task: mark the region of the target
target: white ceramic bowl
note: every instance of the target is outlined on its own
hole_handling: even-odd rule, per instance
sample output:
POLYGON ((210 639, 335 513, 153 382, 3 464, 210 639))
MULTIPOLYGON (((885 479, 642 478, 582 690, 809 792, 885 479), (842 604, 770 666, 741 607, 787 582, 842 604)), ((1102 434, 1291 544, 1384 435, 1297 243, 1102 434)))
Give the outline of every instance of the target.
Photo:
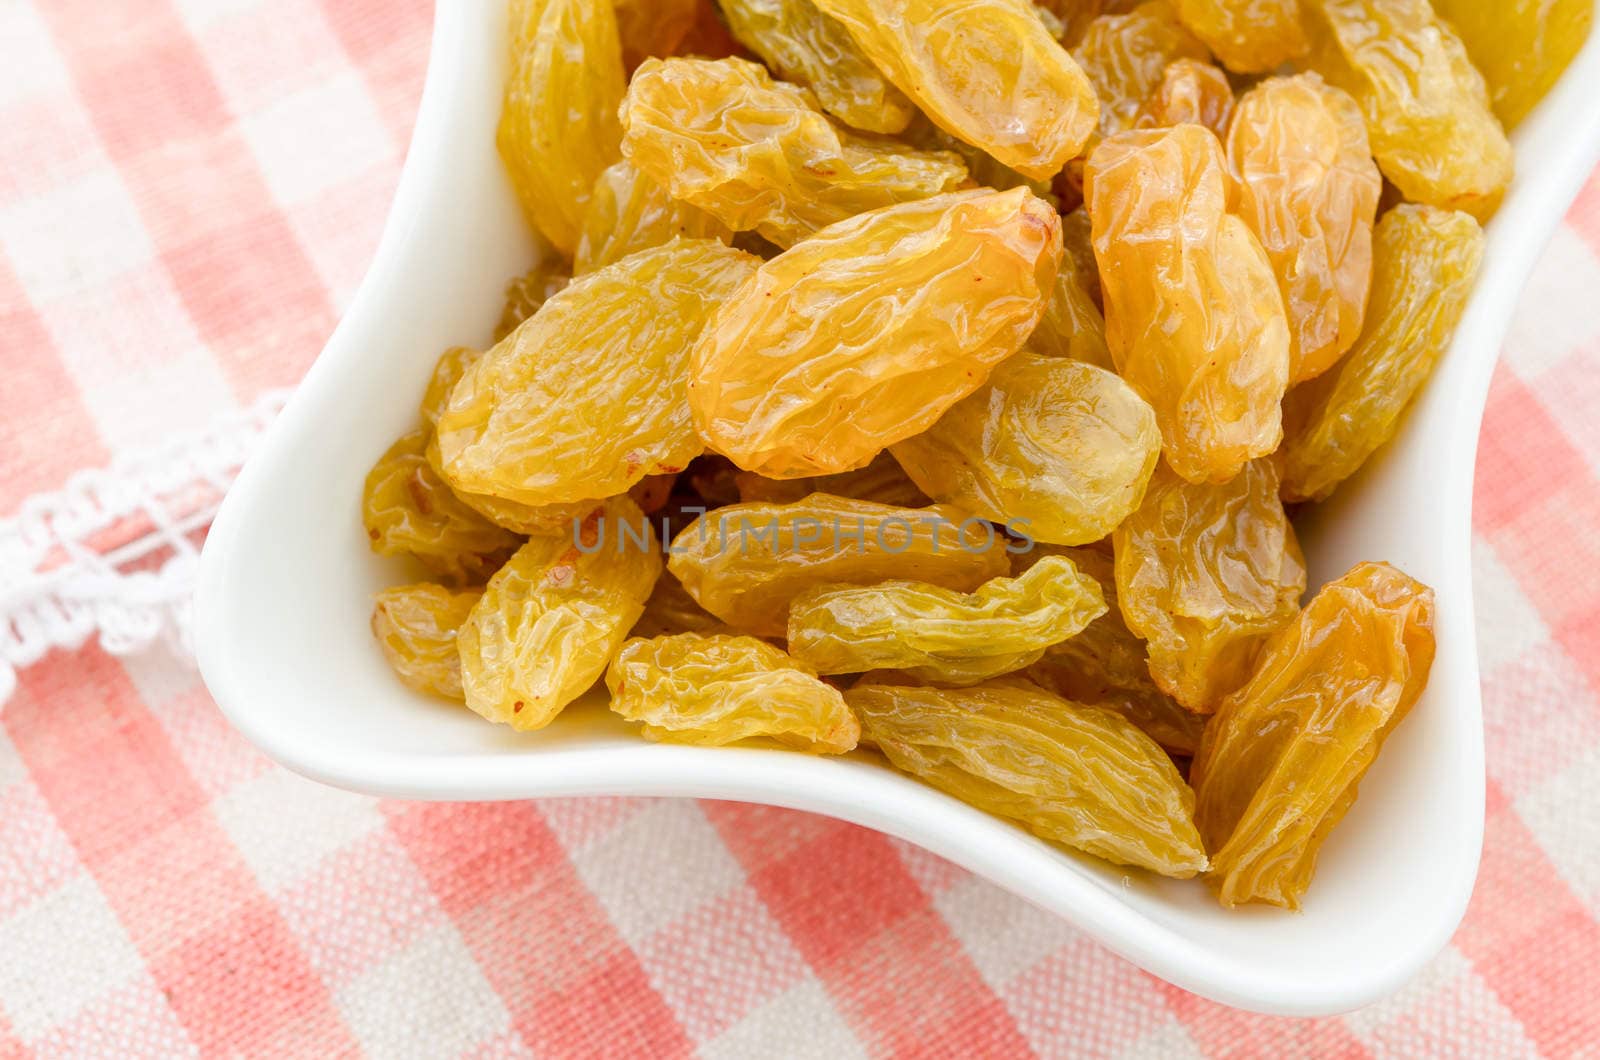
POLYGON ((504 69, 504 0, 452 0, 438 5, 432 58, 409 158, 376 259, 342 324, 228 497, 205 546, 197 603, 198 652, 205 679, 229 720, 272 757, 307 776, 354 790, 420 799, 483 800, 606 794, 701 797, 768 803, 840 817, 917 843, 1064 917, 1113 950, 1171 982, 1224 1003, 1279 1014, 1324 1014, 1363 1005, 1400 986, 1446 943, 1462 915, 1474 881, 1483 826, 1484 765, 1469 556, 1474 453, 1490 373, 1524 279, 1600 152, 1600 41, 1592 42, 1551 97, 1517 134, 1519 179, 1490 230, 1484 271, 1454 346, 1397 440, 1303 530, 1315 585, 1362 559, 1386 559, 1437 588, 1440 647, 1429 690, 1364 781, 1359 801, 1325 848, 1302 913, 1221 910, 1201 884, 1148 879, 1066 853, 880 765, 871 756, 827 759, 777 751, 651 745, 594 702, 574 706, 546 731, 521 735, 405 690, 387 669, 367 630, 371 594, 404 578, 401 569, 367 550, 358 505, 365 472, 395 437, 412 428, 421 391, 439 351, 452 344, 488 342, 506 279, 530 266, 535 254, 493 147, 504 69))

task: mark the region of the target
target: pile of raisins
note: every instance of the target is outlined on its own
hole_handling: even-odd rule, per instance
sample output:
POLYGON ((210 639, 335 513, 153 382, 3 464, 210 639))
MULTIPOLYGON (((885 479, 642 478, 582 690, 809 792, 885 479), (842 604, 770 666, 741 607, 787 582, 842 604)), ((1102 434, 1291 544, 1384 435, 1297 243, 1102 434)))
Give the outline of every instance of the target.
POLYGON ((1322 841, 1345 812, 1381 743, 1422 694, 1434 652, 1432 590, 1384 563, 1362 563, 1303 603, 1308 576, 1287 505, 1323 501, 1388 441, 1455 331, 1482 259, 1482 229, 1513 176, 1506 132, 1554 82, 1589 32, 1591 0, 963 0, 510 0, 511 69, 497 143, 528 221, 552 250, 510 287, 493 348, 446 350, 422 400, 418 426, 387 451, 366 480, 364 519, 374 551, 419 562, 431 580, 380 593, 371 626, 401 680, 519 730, 540 729, 603 678, 612 709, 654 740, 720 745, 750 739, 828 755, 871 746, 896 767, 1048 840, 1171 877, 1205 876, 1222 902, 1299 905, 1322 841))

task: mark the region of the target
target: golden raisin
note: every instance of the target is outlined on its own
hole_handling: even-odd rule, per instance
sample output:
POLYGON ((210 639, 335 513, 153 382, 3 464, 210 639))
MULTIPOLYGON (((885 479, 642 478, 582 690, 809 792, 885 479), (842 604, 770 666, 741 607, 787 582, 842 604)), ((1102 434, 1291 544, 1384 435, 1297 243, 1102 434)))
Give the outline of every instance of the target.
POLYGON ((493 336, 495 343, 500 342, 524 321, 535 314, 544 304, 570 282, 571 275, 566 263, 552 257, 537 264, 525 274, 512 280, 507 286, 503 311, 493 336))
POLYGON ((714 308, 753 272, 758 259, 710 240, 675 240, 579 278, 546 304, 539 314, 476 362, 456 387, 437 427, 441 465, 456 488, 535 506, 620 494, 648 475, 680 472, 701 450, 682 395, 690 346, 714 308))
POLYGON ((371 619, 371 629, 388 663, 403 683, 415 690, 459 701, 463 699, 457 632, 480 597, 481 591, 453 592, 439 585, 423 583, 389 588, 377 594, 371 619))
POLYGON ((1306 53, 1309 45, 1302 27, 1299 0, 1176 0, 1178 14, 1184 23, 1229 69, 1239 73, 1260 73, 1269 71, 1306 53))
POLYGON ((801 500, 815 492, 910 508, 926 506, 931 501, 906 474, 899 464, 888 452, 883 452, 864 468, 839 474, 810 478, 775 480, 750 472, 737 472, 734 477, 740 502, 790 503, 801 500))
POLYGON ((617 116, 625 85, 616 18, 611 0, 511 0, 512 73, 507 85, 497 142, 525 214, 532 225, 569 259, 575 249, 584 211, 599 173, 619 159, 621 134, 617 116))
POLYGON ((869 59, 938 125, 1031 179, 1049 179, 1081 150, 1096 125, 1098 108, 1093 86, 1077 64, 1048 31, 1028 0, 971 0, 953 5, 937 0, 816 0, 818 7, 844 24, 869 59))
POLYGON ((719 746, 754 738, 769 738, 801 750, 825 754, 842 754, 855 748, 861 729, 838 690, 818 679, 814 672, 773 646, 753 637, 688 634, 626 641, 605 675, 612 710, 631 721, 644 722, 643 734, 651 740, 719 746))
POLYGON ((598 679, 638 618, 661 570, 662 560, 649 524, 631 501, 622 496, 597 505, 576 529, 530 539, 491 580, 458 634, 466 705, 489 720, 523 730, 543 728, 598 679))
POLYGON ((1161 688, 1191 710, 1210 714, 1223 697, 1245 682, 1263 638, 1293 618, 1306 585, 1306 571, 1300 549, 1278 496, 1278 477, 1272 460, 1265 459, 1249 463, 1232 481, 1219 485, 1189 483, 1164 467, 1158 469, 1138 511, 1117 528, 1114 539, 1118 601, 1128 628, 1148 641, 1151 674, 1161 688))
POLYGON ((403 437, 388 449, 367 476, 363 493, 363 522, 373 551, 386 556, 412 555, 434 573, 461 583, 480 582, 489 577, 520 545, 520 537, 496 525, 459 499, 424 459, 428 432, 419 430, 403 437))
POLYGON ((924 431, 949 407, 982 385, 993 366, 1017 351, 1038 324, 1062 254, 1059 219, 1050 207, 1022 188, 1006 192, 971 190, 881 210, 837 224, 760 267, 755 277, 723 305, 696 344, 690 369, 689 396, 696 427, 709 446, 744 468, 774 478, 809 477, 861 468, 888 445, 924 431))
POLYGON ((1285 441, 1279 455, 1284 497, 1289 500, 1323 500, 1393 436, 1405 411, 1452 340, 1475 281, 1483 252, 1483 234, 1478 224, 1464 213, 1408 204, 1393 208, 1380 220, 1375 230, 1373 279, 1364 329, 1354 347, 1332 370, 1291 390, 1284 404, 1285 441))
POLYGON ((1155 409, 1167 462, 1184 478, 1198 482, 1227 482, 1250 460, 1273 452, 1281 438, 1280 403, 1287 384, 1290 338, 1283 304, 1268 256, 1243 220, 1227 210, 1227 175, 1221 145, 1207 129, 1190 123, 1167 129, 1121 133, 1102 142, 1088 161, 1085 191, 1105 301, 1108 346, 1120 373, 1155 409))
POLYGON ((1386 564, 1364 563, 1322 589, 1298 617, 1269 641, 1249 682, 1226 700, 1208 727, 1191 771, 1197 798, 1196 821, 1214 860, 1208 881, 1226 907, 1254 901, 1297 908, 1314 872, 1319 847, 1356 799, 1357 786, 1389 734, 1415 704, 1426 684, 1435 651, 1433 591, 1386 564))
POLYGON ((1372 231, 1382 180, 1371 158, 1365 122, 1354 100, 1313 73, 1262 81, 1241 98, 1227 140, 1235 208, 1260 239, 1278 279, 1290 327, 1290 384, 1317 376, 1333 365, 1354 343, 1360 331, 1371 274, 1372 231))
POLYGON ((949 506, 909 509, 815 493, 794 504, 736 504, 707 513, 677 535, 670 549, 668 566, 702 608, 742 630, 761 636, 784 637, 790 602, 805 589, 822 584, 869 584, 887 579, 916 580, 966 592, 1007 571, 1006 546, 989 525, 949 506))
POLYGON ((1168 0, 1149 0, 1125 14, 1107 14, 1093 20, 1071 52, 1095 86, 1100 100, 1099 134, 1107 137, 1133 128, 1140 109, 1161 84, 1168 65, 1179 59, 1210 60, 1206 47, 1183 26, 1168 0))
POLYGON ((1079 573, 1068 558, 1053 556, 1042 559, 1019 576, 991 579, 969 595, 914 581, 890 581, 869 585, 821 585, 802 592, 790 605, 787 636, 789 650, 798 660, 822 673, 857 673, 879 668, 900 669, 925 680, 955 684, 973 684, 1016 670, 1035 662, 1048 647, 1073 636, 1107 609, 1095 579, 1079 573))
POLYGON ((847 125, 869 132, 895 134, 903 132, 916 110, 909 100, 870 62, 843 26, 819 10, 811 0, 723 0, 722 7, 733 35, 761 57, 778 78, 812 89, 824 109, 847 125))
POLYGON ((1551 89, 1588 39, 1594 16, 1593 0, 1432 0, 1435 11, 1458 32, 1472 60, 1487 82, 1493 110, 1507 128, 1515 127, 1551 89))
POLYGON ((1454 31, 1436 16, 1427 0, 1321 0, 1310 6, 1309 30, 1314 44, 1310 64, 1329 81, 1353 95, 1366 117, 1373 152, 1384 174, 1409 200, 1468 212, 1481 219, 1493 212, 1513 174, 1513 154, 1499 122, 1490 109, 1487 86, 1454 31))
POLYGON ((1143 867, 1166 876, 1188 878, 1207 868, 1207 859, 1193 821, 1194 795, 1160 746, 1114 711, 1067 702, 1039 688, 1005 680, 958 690, 873 684, 856 686, 844 696, 861 721, 864 740, 876 745, 898 768, 984 811, 1019 821, 1040 837, 1122 864, 1143 867))
POLYGON ((855 134, 826 118, 810 90, 773 80, 763 66, 737 59, 720 60, 672 59, 645 62, 634 77, 622 109, 623 152, 634 165, 667 188, 671 195, 711 214, 736 231, 754 230, 781 247, 788 247, 826 227, 860 213, 954 189, 967 178, 960 158, 947 152, 916 151, 897 142, 855 134))
POLYGON ((1137 128, 1156 128, 1188 123, 1204 125, 1220 138, 1226 136, 1234 110, 1235 102, 1232 87, 1224 72, 1212 64, 1189 58, 1180 58, 1168 64, 1158 85, 1141 106, 1134 123, 1137 128))
POLYGON ((1152 408, 1115 374, 1089 364, 1021 353, 998 365, 986 385, 953 407, 926 432, 895 445, 892 451, 907 473, 929 495, 1044 542, 1081 545, 1105 537, 1138 505, 1160 454, 1160 436, 1152 408))
POLYGON ((628 71, 635 70, 646 58, 672 56, 695 28, 699 19, 702 0, 613 0, 624 63, 628 71))
POLYGON ((714 239, 730 243, 733 233, 714 217, 687 203, 673 199, 659 183, 639 171, 625 160, 606 169, 598 179, 584 217, 573 264, 573 273, 582 276, 640 251, 666 245, 675 238, 714 239))

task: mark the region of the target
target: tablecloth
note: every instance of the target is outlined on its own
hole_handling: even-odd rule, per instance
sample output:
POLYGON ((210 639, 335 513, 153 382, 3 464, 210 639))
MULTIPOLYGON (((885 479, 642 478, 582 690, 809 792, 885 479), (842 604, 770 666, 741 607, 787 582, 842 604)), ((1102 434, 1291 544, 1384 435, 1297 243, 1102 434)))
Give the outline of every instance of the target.
MULTIPOLYGON (((587 799, 482 805, 436 805, 372 799, 324 788, 271 764, 228 728, 190 666, 162 649, 117 661, 91 645, 24 670, 16 697, 0 714, 0 1056, 886 1056, 1535 1056, 1595 1055, 1600 1037, 1600 533, 1600 315, 1600 181, 1593 181, 1538 269, 1493 386, 1478 467, 1475 552, 1490 780, 1483 870, 1466 921, 1442 956, 1397 996, 1347 1016, 1312 1021, 1255 1017, 1207 1002, 1143 973, 1059 922, 919 849, 834 820, 756 806, 672 800, 587 799)), ((6 72, 0 79, 0 517, 31 493, 298 379, 326 337, 369 261, 407 143, 426 59, 431 9, 419 0, 0 0, 6 72)))

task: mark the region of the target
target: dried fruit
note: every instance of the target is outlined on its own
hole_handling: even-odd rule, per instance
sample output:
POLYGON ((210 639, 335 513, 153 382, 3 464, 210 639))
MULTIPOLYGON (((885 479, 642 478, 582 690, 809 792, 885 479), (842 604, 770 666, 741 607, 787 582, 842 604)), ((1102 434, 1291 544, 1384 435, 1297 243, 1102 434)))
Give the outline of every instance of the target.
POLYGON ((1027 0, 970 0, 954 5, 938 0, 815 0, 822 11, 843 23, 870 60, 938 125, 1031 179, 1049 179, 1081 150, 1096 124, 1098 109, 1093 86, 1069 54, 1057 43, 1027 0))
POLYGON ((885 78, 864 54, 844 27, 817 9, 812 0, 723 0, 722 7, 733 35, 762 58, 779 78, 812 89, 827 112, 854 128, 882 134, 902 133, 916 110, 909 100, 885 78))
POLYGON ((482 351, 467 347, 449 347, 438 359, 419 407, 420 416, 429 437, 448 401, 451 392, 469 367, 482 356, 482 351))
POLYGON ((1210 60, 1206 47, 1183 26, 1168 0, 1149 0, 1126 14, 1104 15, 1092 21, 1071 53, 1092 82, 1100 100, 1099 134, 1107 137, 1133 128, 1140 109, 1161 84, 1168 65, 1179 59, 1210 60))
POLYGON ((576 531, 530 538, 492 579, 458 634, 466 705, 487 719, 521 730, 541 729, 598 679, 640 615, 663 565, 649 523, 629 499, 620 496, 597 505, 576 531))
POLYGON ((732 233, 714 217, 687 203, 673 199, 661 185, 624 160, 606 169, 597 181, 585 215, 573 265, 573 273, 580 276, 613 263, 639 251, 666 245, 677 237, 731 241, 732 233))
POLYGON ((452 481, 443 466, 436 437, 429 440, 425 455, 428 465, 440 481, 448 486, 458 500, 496 525, 520 535, 537 535, 563 531, 588 514, 596 504, 593 499, 553 504, 531 505, 491 495, 471 492, 452 481))
POLYGON ((1141 106, 1134 123, 1138 128, 1156 128, 1188 123, 1204 125, 1220 138, 1226 135, 1233 112, 1235 101, 1231 85, 1223 71, 1210 63, 1183 57, 1168 64, 1159 84, 1141 106))
POLYGON ((994 578, 968 594, 914 581, 888 581, 870 585, 822 585, 805 590, 790 603, 787 640, 791 655, 822 674, 857 673, 879 668, 898 668, 922 679, 953 684, 973 684, 1016 670, 1035 662, 1048 647, 1075 635, 1107 609, 1096 580, 1078 572, 1070 560, 1054 555, 1040 560, 1017 578, 994 578))
POLYGON ((1161 690, 1150 676, 1146 643, 1127 628, 1117 602, 1112 551, 1093 547, 1067 548, 1043 545, 1013 556, 1013 572, 1019 573, 1050 554, 1070 558, 1077 569, 1097 582, 1108 609, 1077 634, 1046 649, 1044 656, 1019 674, 1065 699, 1113 710, 1127 718, 1173 754, 1192 755, 1198 747, 1206 716, 1188 711, 1161 690))
POLYGON ((1098 289, 1099 281, 1097 273, 1090 275, 1094 268, 1091 248, 1087 264, 1069 248, 1069 253, 1064 254, 1053 291, 1039 324, 1028 341, 1028 349, 1045 356, 1067 358, 1111 370, 1115 369, 1106 343, 1104 317, 1091 292, 1098 289))
POLYGON ((743 468, 774 478, 806 477, 863 467, 887 445, 922 432, 953 404, 982 385, 992 367, 1017 351, 1038 324, 1062 254, 1059 219, 1050 207, 1022 188, 1006 192, 972 190, 877 211, 837 224, 760 267, 754 279, 723 305, 694 348, 688 393, 696 427, 708 444, 743 468))
POLYGON ((477 591, 453 592, 439 585, 424 583, 389 588, 376 595, 371 621, 372 632, 390 666, 403 683, 415 690, 459 701, 463 699, 457 632, 482 594, 477 591))
POLYGON ((789 503, 801 500, 815 492, 909 508, 922 507, 932 502, 909 478, 899 464, 888 452, 883 452, 865 467, 858 470, 823 477, 779 480, 769 479, 752 472, 737 472, 735 478, 739 502, 789 503))
POLYGON ((713 634, 736 634, 737 631, 703 609, 672 574, 663 572, 645 603, 643 613, 630 632, 632 637, 651 637, 668 636, 686 633, 713 634))
POLYGON ((695 27, 699 18, 702 0, 613 0, 624 65, 631 72, 647 58, 673 55, 695 27))
POLYGON ((1158 469, 1139 509, 1118 528, 1113 536, 1119 604, 1128 628, 1148 641, 1151 674, 1159 686, 1190 710, 1212 713, 1222 698, 1245 682, 1263 638, 1293 618, 1306 585, 1305 561, 1278 496, 1278 478, 1273 461, 1264 459, 1248 464, 1236 478, 1221 486, 1188 483, 1164 467, 1158 469))
POLYGON ((813 753, 840 754, 855 748, 861 728, 838 691, 776 647, 752 637, 689 634, 627 641, 605 674, 611 709, 628 720, 644 722, 643 734, 651 740, 719 746, 753 738, 768 738, 813 753))
POLYGON ((367 476, 363 492, 362 515, 372 551, 389 556, 411 555, 436 574, 461 583, 480 582, 488 577, 518 548, 521 538, 489 521, 454 495, 448 485, 434 473, 424 456, 429 434, 421 430, 402 437, 387 450, 367 476))
POLYGON ((1487 87, 1455 32, 1435 15, 1427 0, 1321 0, 1310 6, 1308 25, 1313 43, 1311 67, 1355 98, 1366 116, 1373 152, 1385 176, 1411 201, 1467 211, 1482 219, 1493 212, 1513 174, 1512 150, 1490 107, 1487 87))
POLYGON ((1502 0, 1486 3, 1481 0, 1433 0, 1434 9, 1460 36, 1475 66, 1485 77, 1494 111, 1507 128, 1516 126, 1551 89, 1587 40, 1595 14, 1593 0, 1502 0))
POLYGON ((1167 462, 1190 481, 1226 482, 1248 461, 1272 452, 1281 440, 1280 403, 1287 384, 1290 342, 1283 304, 1267 255, 1242 219, 1226 211, 1227 178, 1221 146, 1209 131, 1192 123, 1168 129, 1122 133, 1101 143, 1086 167, 1086 196, 1105 301, 1108 345, 1119 372, 1155 409, 1167 462))
POLYGON ((1003 164, 984 151, 948 133, 919 111, 898 138, 922 150, 952 152, 960 156, 966 166, 972 184, 999 190, 1009 190, 1016 187, 1026 187, 1044 200, 1051 201, 1054 197, 1051 180, 1033 180, 1003 164))
POLYGON ((696 0, 696 17, 693 25, 674 51, 674 56, 713 59, 733 57, 748 59, 755 58, 735 40, 725 25, 714 0, 696 0))
POLYGON ((916 580, 966 592, 1007 571, 1006 546, 989 525, 947 505, 909 510, 872 502, 815 494, 794 504, 736 504, 707 513, 676 536, 669 550, 669 569, 703 608, 738 628, 760 636, 784 637, 790 601, 805 589, 822 584, 869 584, 887 579, 916 580))
POLYGON ((526 324, 475 363, 454 390, 436 428, 442 465, 451 483, 461 489, 535 506, 621 494, 647 475, 679 472, 703 448, 691 425, 683 389, 690 345, 713 309, 751 274, 759 260, 712 240, 678 240, 667 246, 646 250, 574 281, 526 324))
POLYGON ((1197 802, 1196 822, 1214 858, 1209 882, 1225 906, 1255 901, 1296 908, 1313 875, 1319 847, 1356 799, 1357 786, 1385 740, 1418 699, 1427 682, 1435 648, 1433 591, 1386 564, 1365 562, 1321 590, 1297 619, 1269 641, 1248 684, 1227 699, 1208 727, 1192 769, 1197 802))
POLYGON ((1019 821, 1039 836, 1117 863, 1143 867, 1167 876, 1188 879, 1208 866, 1193 820, 1194 795, 1160 746, 1114 711, 1068 702, 1040 689, 1003 679, 1001 683, 956 690, 880 685, 856 686, 844 696, 861 721, 864 739, 877 745, 895 766, 982 810, 1019 821))
POLYGON ((1468 214, 1408 204, 1395 207, 1382 217, 1375 230, 1373 278, 1365 325, 1357 344, 1332 370, 1293 389, 1284 402, 1285 441, 1279 455, 1285 500, 1324 500, 1394 434, 1405 411, 1449 345, 1474 284, 1483 253, 1483 232, 1468 214))
POLYGON ((1160 454, 1160 437, 1151 407, 1114 373, 1080 362, 1021 353, 1000 364, 984 387, 954 406, 926 432, 894 445, 892 452, 914 482, 930 496, 1016 530, 1034 539, 1059 544, 1082 544, 1103 538, 1137 507, 1160 454))
POLYGON ((575 250, 585 208, 599 173, 619 159, 621 134, 617 118, 625 84, 616 19, 611 0, 511 0, 512 61, 497 138, 498 146, 528 221, 568 258, 575 250))
POLYGON ((1354 100, 1313 73, 1261 81, 1240 100, 1227 140, 1234 208, 1260 239, 1279 281, 1290 329, 1290 384, 1315 377, 1330 368, 1355 342, 1361 327, 1371 274, 1372 229, 1382 182, 1370 152, 1365 122, 1354 100))
POLYGON ((567 285, 571 278, 570 272, 565 262, 552 257, 535 265, 525 274, 512 280, 507 286, 503 311, 493 336, 496 343, 502 340, 525 320, 532 316, 552 297, 567 285))
POLYGON ((1067 259, 1073 261, 1069 267, 1064 258, 1062 270, 1072 272, 1098 309, 1103 305, 1103 295, 1092 238, 1092 222, 1086 210, 1080 207, 1064 215, 1062 219, 1063 237, 1067 259))
POLYGON ((695 205, 737 231, 753 230, 785 248, 830 225, 866 211, 927 197, 958 187, 968 176, 959 158, 949 153, 916 151, 890 140, 862 137, 829 121, 809 90, 773 80, 762 66, 734 58, 721 60, 672 59, 647 61, 635 75, 622 108, 623 152, 636 167, 666 187, 673 197, 695 205))
POLYGON ((1300 0, 1176 0, 1178 15, 1186 26, 1231 70, 1241 73, 1263 73, 1304 55, 1310 48, 1300 21, 1300 0))

